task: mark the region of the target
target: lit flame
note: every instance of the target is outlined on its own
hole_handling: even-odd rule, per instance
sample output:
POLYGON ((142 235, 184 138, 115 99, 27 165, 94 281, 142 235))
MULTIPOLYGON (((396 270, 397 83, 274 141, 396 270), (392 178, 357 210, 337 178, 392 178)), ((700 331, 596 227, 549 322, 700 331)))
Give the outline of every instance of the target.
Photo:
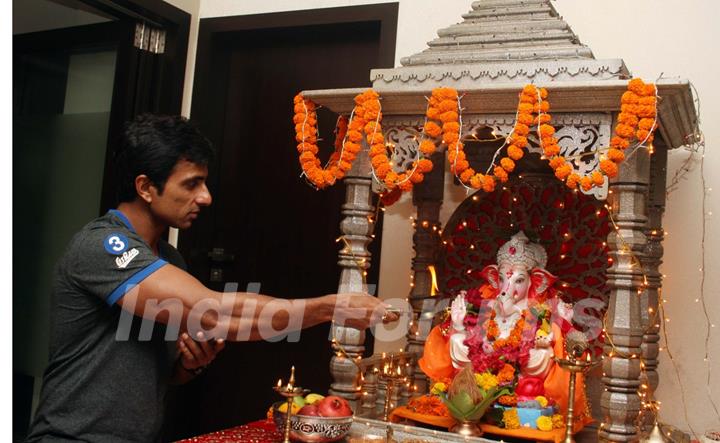
POLYGON ((434 297, 437 293, 437 280, 436 271, 434 265, 429 265, 428 269, 431 275, 431 290, 430 295, 434 297))

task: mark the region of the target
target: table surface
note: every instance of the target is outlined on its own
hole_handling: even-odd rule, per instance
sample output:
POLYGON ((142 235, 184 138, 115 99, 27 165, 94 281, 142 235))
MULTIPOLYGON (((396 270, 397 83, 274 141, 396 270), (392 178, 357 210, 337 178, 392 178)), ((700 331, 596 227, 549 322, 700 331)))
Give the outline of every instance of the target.
POLYGON ((283 436, 276 429, 275 424, 271 421, 265 420, 261 420, 232 428, 182 440, 177 443, 229 443, 233 442, 256 443, 275 443, 283 440, 283 436))

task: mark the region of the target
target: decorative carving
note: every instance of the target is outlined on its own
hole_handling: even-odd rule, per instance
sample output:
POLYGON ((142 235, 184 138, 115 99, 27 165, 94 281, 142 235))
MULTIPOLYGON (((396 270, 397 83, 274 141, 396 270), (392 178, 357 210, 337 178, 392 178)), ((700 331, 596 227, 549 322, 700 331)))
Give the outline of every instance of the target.
POLYGON ((497 60, 487 63, 463 64, 461 69, 452 65, 426 66, 415 66, 387 69, 376 69, 371 71, 371 80, 376 84, 402 84, 410 86, 418 86, 427 83, 434 83, 453 86, 461 89, 474 83, 529 82, 541 83, 554 81, 619 79, 628 78, 627 69, 621 60, 603 60, 570 61, 564 60, 561 64, 556 61, 542 61, 509 63, 505 61, 497 60))
MULTIPOLYGON (((581 115, 565 114, 553 115, 553 124, 556 129, 555 137, 559 139, 560 154, 566 158, 575 172, 581 175, 588 175, 599 168, 600 158, 599 149, 609 146, 611 131, 611 119, 609 115, 598 113, 581 115)), ((491 128, 496 137, 504 138, 510 135, 515 123, 515 116, 507 115, 472 115, 464 118, 468 129, 463 133, 470 134, 478 133, 481 128, 491 128)), ((528 151, 542 155, 542 148, 539 143, 536 132, 531 132, 528 136, 528 151)), ((579 190, 585 194, 591 195, 600 200, 607 199, 608 183, 607 178, 604 185, 587 192, 579 190)))
POLYGON ((338 438, 346 435, 352 425, 352 422, 346 423, 332 423, 320 422, 310 423, 301 421, 291 421, 291 430, 304 434, 322 435, 323 438, 330 439, 338 438))
MULTIPOLYGON (((610 121, 609 117, 606 123, 598 125, 564 126, 557 128, 556 136, 560 150, 560 155, 566 158, 574 171, 581 176, 586 176, 599 169, 600 157, 599 149, 609 146, 610 138, 610 121)), ((592 195, 601 201, 607 199, 608 180, 605 176, 605 183, 600 187, 595 187, 588 191, 580 191, 588 195, 592 195)))
POLYGON ((405 171, 411 169, 413 162, 417 160, 418 143, 421 133, 416 126, 396 126, 388 127, 386 122, 385 141, 394 144, 394 149, 391 160, 395 171, 405 171))

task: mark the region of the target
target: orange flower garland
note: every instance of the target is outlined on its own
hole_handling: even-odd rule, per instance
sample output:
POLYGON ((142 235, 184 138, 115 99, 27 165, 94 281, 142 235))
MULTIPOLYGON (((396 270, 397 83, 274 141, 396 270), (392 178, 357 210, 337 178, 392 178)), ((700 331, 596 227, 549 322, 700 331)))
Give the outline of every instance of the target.
POLYGON ((598 187, 604 184, 605 176, 612 178, 617 175, 619 165, 625 158, 624 150, 630 146, 630 140, 636 138, 640 144, 653 142, 653 132, 656 127, 657 102, 656 89, 653 84, 646 84, 640 79, 631 79, 628 84, 628 91, 623 94, 621 100, 621 111, 618 115, 615 134, 611 139, 609 148, 600 161, 599 169, 586 176, 581 176, 572 172, 572 168, 565 158, 556 154, 548 156, 547 146, 543 138, 545 153, 550 159, 550 165, 559 179, 566 180, 566 185, 572 189, 581 186, 584 191, 588 191, 594 187, 598 187))
MULTIPOLYGON (((400 193, 410 191, 414 185, 421 183, 424 179, 424 174, 430 172, 433 167, 433 163, 428 157, 436 151, 436 144, 431 140, 425 137, 418 147, 419 159, 412 163, 412 168, 409 172, 396 173, 393 169, 382 132, 381 121, 381 107, 378 95, 374 91, 370 90, 364 93, 368 97, 361 101, 363 107, 357 111, 364 114, 365 119, 370 121, 364 126, 364 132, 368 143, 371 147, 369 152, 371 164, 376 177, 383 183, 389 192, 381 196, 386 206, 395 202, 400 197, 400 193)), ((423 130, 425 135, 437 139, 444 131, 436 121, 443 114, 443 109, 437 106, 435 89, 426 113, 427 118, 423 130)))
POLYGON ((538 126, 538 136, 546 140, 548 148, 545 152, 554 152, 555 148, 559 152, 556 139, 552 138, 555 129, 545 123, 550 121, 550 116, 541 112, 546 112, 549 108, 544 100, 547 96, 547 91, 543 88, 539 89, 532 84, 528 84, 522 89, 519 100, 516 123, 508 139, 507 156, 502 158, 493 171, 495 179, 505 183, 508 179, 508 174, 514 170, 516 161, 520 160, 524 155, 524 149, 527 145, 531 126, 538 126), (539 117, 533 117, 536 112, 539 117))
POLYGON ((507 156, 502 158, 493 168, 492 175, 479 173, 470 167, 463 150, 463 144, 459 140, 448 145, 448 158, 451 163, 451 171, 467 186, 477 189, 482 189, 487 192, 493 192, 497 181, 506 182, 511 172, 515 169, 515 162, 521 159, 524 155, 524 149, 528 143, 527 137, 530 131, 531 126, 538 125, 538 135, 546 140, 546 155, 558 152, 557 140, 553 138, 554 128, 546 124, 550 121, 550 116, 544 113, 549 110, 549 104, 541 100, 547 97, 547 91, 543 88, 539 89, 532 85, 525 85, 519 97, 516 123, 511 134, 508 138, 507 156), (533 114, 539 114, 537 118, 533 114))
POLYGON ((628 91, 622 95, 621 108, 610 146, 600 160, 599 169, 584 177, 574 172, 572 165, 561 155, 549 113, 548 91, 527 84, 520 93, 515 125, 507 140, 506 156, 493 165, 492 174, 481 174, 470 167, 460 136, 461 124, 458 92, 451 88, 436 88, 432 92, 426 113, 426 121, 423 127, 423 138, 418 147, 418 160, 412 163, 411 171, 398 173, 394 171, 382 131, 382 113, 379 95, 370 89, 355 97, 356 105, 350 121, 343 117, 339 118, 336 128, 335 151, 324 168, 318 158, 316 105, 298 93, 294 100, 294 119, 299 159, 306 177, 319 189, 332 185, 349 171, 359 151, 364 137, 370 147, 369 156, 374 174, 387 188, 381 196, 385 204, 389 205, 424 179, 424 175, 432 170, 433 164, 429 158, 437 149, 435 141, 440 139, 447 147, 451 171, 464 185, 489 192, 494 191, 497 181, 506 182, 524 153, 532 126, 536 126, 543 153, 557 178, 566 182, 567 187, 575 189, 579 186, 586 191, 603 184, 606 177, 615 177, 632 139, 636 139, 640 145, 653 142, 653 132, 656 128, 657 104, 656 87, 652 84, 646 84, 640 79, 632 79, 628 84, 628 91))
POLYGON ((443 417, 449 417, 450 415, 446 405, 445 405, 438 395, 426 395, 421 396, 412 398, 408 403, 407 407, 412 411, 419 414, 429 415, 443 417))
POLYGON ((316 107, 312 101, 304 98, 301 93, 294 97, 294 119, 297 145, 297 149, 300 155, 299 160, 305 176, 319 189, 332 185, 349 171, 356 156, 361 146, 346 139, 346 132, 349 136, 347 118, 339 117, 336 128, 335 151, 331 156, 327 167, 323 168, 320 161, 316 156, 319 150, 317 145, 318 137, 316 107))
POLYGON ((523 312, 523 316, 518 319, 509 336, 503 339, 498 337, 498 326, 495 320, 495 316, 491 314, 491 319, 488 320, 487 333, 487 338, 491 341, 493 341, 493 347, 496 351, 506 346, 516 348, 521 342, 523 330, 525 326, 525 317, 524 319, 525 312, 523 312), (490 334, 492 330, 494 334, 490 334))

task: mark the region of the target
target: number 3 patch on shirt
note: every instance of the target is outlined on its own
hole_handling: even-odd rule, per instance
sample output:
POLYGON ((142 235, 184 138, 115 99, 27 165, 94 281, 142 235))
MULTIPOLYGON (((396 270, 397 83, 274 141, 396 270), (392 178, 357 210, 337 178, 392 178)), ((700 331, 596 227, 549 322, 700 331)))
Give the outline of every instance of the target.
POLYGON ((105 238, 104 243, 104 247, 107 252, 113 255, 120 255, 128 249, 129 244, 129 240, 125 235, 118 233, 111 233, 105 238))

